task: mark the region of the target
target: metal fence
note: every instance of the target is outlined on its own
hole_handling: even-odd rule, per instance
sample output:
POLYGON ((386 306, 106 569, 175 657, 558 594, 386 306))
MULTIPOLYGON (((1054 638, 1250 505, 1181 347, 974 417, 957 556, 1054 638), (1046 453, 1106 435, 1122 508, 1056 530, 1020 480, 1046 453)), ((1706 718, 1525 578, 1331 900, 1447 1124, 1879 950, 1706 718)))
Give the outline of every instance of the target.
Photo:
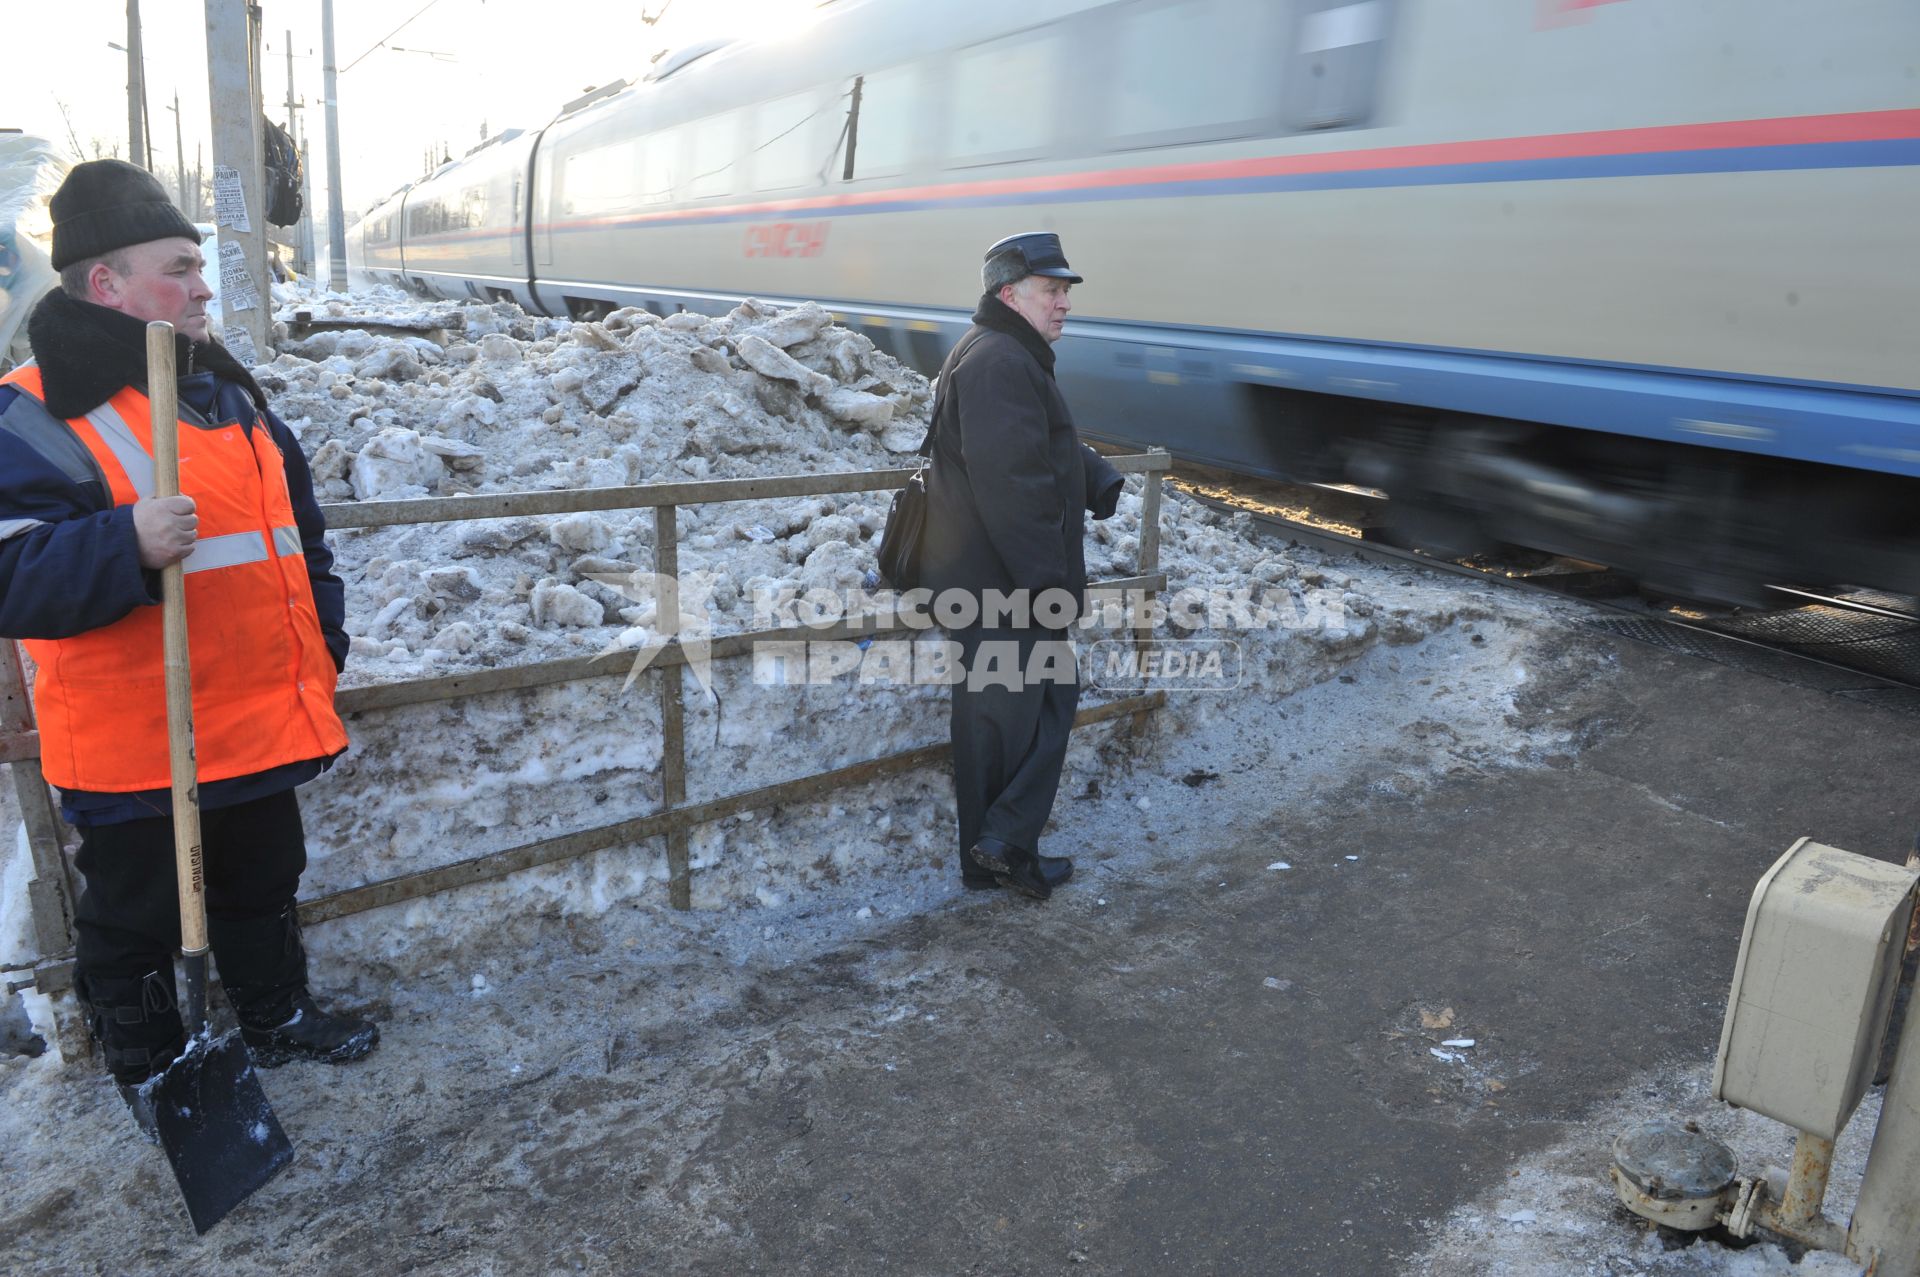
MULTIPOLYGON (((662 717, 662 795, 659 809, 650 814, 380 880, 304 901, 298 906, 302 923, 311 924, 500 878, 523 870, 657 837, 666 838, 670 903, 678 909, 691 908, 690 832, 696 827, 740 812, 819 799, 839 789, 908 772, 941 761, 949 749, 941 742, 701 802, 687 802, 684 688, 681 670, 690 657, 676 637, 654 655, 645 674, 656 681, 662 717)), ((899 488, 915 471, 888 470, 337 504, 323 507, 330 530, 601 511, 654 510, 653 573, 665 583, 679 579, 678 507, 685 505, 827 495, 899 488)), ((31 978, 7 980, 8 994, 29 987, 54 995, 72 987, 76 884, 62 848, 62 825, 40 766, 40 748, 17 645, 9 642, 0 665, 0 760, 11 764, 35 873, 27 889, 39 958, 9 970, 31 978)), ((565 659, 348 689, 336 694, 336 708, 344 715, 627 674, 627 666, 595 657, 565 659)), ((1094 583, 1099 591, 1139 591, 1146 598, 1166 587, 1159 565, 1160 480, 1172 463, 1166 451, 1108 457, 1121 473, 1146 473, 1135 575, 1094 583)), ((881 610, 823 628, 784 626, 716 637, 706 645, 709 660, 749 655, 760 642, 873 638, 904 629, 898 610, 881 610)), ((1131 696, 1080 710, 1076 727, 1131 716, 1137 726, 1165 702, 1163 692, 1131 696)), ((85 1033, 67 1000, 56 1000, 60 1045, 69 1061, 85 1055, 85 1033)), ((678 601, 670 584, 660 599, 654 628, 665 636, 680 632, 678 601)), ((1142 607, 1132 622, 1136 639, 1149 638, 1150 624, 1142 607)))

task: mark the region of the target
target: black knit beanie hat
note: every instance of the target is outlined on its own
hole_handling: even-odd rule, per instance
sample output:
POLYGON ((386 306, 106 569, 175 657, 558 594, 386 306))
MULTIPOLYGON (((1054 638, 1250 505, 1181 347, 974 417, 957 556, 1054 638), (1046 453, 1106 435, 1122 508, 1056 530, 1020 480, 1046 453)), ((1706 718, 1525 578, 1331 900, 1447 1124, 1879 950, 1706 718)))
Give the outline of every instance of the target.
POLYGON ((120 159, 87 161, 74 167, 48 203, 54 225, 52 263, 55 271, 113 250, 160 239, 179 237, 201 243, 201 233, 172 203, 161 184, 148 172, 120 159))

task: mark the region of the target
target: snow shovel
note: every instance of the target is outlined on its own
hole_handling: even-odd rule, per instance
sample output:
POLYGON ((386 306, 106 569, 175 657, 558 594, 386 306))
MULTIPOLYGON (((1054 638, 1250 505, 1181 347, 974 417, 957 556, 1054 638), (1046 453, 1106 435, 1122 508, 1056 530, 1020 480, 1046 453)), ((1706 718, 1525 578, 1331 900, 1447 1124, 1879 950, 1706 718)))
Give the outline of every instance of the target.
MULTIPOLYGON (((162 569, 163 642, 176 871, 181 919, 183 1021, 190 1034, 185 1052, 160 1075, 142 1086, 152 1103, 157 1134, 175 1173, 196 1232, 203 1234, 291 1162, 292 1147, 267 1100, 244 1042, 233 1032, 215 1040, 210 1033, 206 1004, 208 949, 183 567, 179 562, 162 569)), ((177 392, 173 325, 158 320, 147 326, 147 353, 156 495, 163 498, 179 495, 177 392)))

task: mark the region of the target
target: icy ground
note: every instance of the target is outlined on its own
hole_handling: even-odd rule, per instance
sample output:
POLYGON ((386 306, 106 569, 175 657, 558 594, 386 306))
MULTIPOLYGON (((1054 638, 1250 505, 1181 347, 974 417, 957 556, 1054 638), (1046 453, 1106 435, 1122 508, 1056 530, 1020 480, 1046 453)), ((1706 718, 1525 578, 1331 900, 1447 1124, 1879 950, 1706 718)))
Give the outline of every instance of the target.
MULTIPOLYGON (((913 974, 893 989, 898 1007, 751 1035, 753 975, 805 972, 860 944, 891 960, 899 927, 930 913, 1001 908, 955 883, 949 781, 938 771, 858 787, 827 803, 748 813, 695 836, 694 914, 667 909, 661 848, 630 847, 310 929, 317 983, 387 1024, 386 1043, 348 1087, 331 1071, 288 1067, 267 1078, 269 1094, 295 1121, 299 1162, 198 1250, 174 1219, 175 1188, 159 1156, 131 1143, 120 1102, 91 1073, 62 1071, 57 1055, 0 1057, 0 1270, 112 1272, 401 1270, 385 1231, 397 1204, 456 1233, 532 1194, 579 1192, 584 1209, 631 1210, 641 1233, 691 1224, 727 1241, 729 1186, 701 1152, 721 1109, 701 1079, 744 1051, 777 1075, 780 1032, 824 1034, 891 1072, 889 1036, 912 1028, 913 974), (648 1164, 648 1198, 593 1197, 607 1170, 605 1078, 647 1071, 642 1126, 669 1150, 648 1164)), ((748 305, 723 319, 621 312, 591 325, 527 317, 511 306, 424 304, 382 291, 283 298, 318 315, 368 324, 287 342, 259 375, 308 452, 326 502, 893 467, 919 443, 929 397, 923 380, 813 308, 778 315, 748 305)), ((1249 675, 1237 693, 1175 695, 1144 740, 1110 724, 1076 734, 1046 850, 1077 857, 1080 880, 1049 908, 1087 918, 1183 874, 1181 849, 1211 829, 1254 827, 1282 804, 1309 804, 1358 775, 1400 794, 1457 774, 1564 761, 1580 741, 1532 699, 1560 606, 1286 549, 1170 491, 1163 509, 1161 562, 1173 586, 1250 586, 1286 599, 1301 624, 1240 631, 1249 675), (1280 758, 1287 790, 1259 763, 1280 758)), ((349 756, 302 795, 313 857, 307 896, 641 814, 658 802, 657 695, 610 679, 360 716, 349 756)), ((647 642, 653 604, 606 584, 650 563, 652 518, 636 512, 335 533, 354 642, 347 687, 580 655, 647 642)), ((1777 1250, 1668 1249, 1615 1211, 1600 1174, 1608 1140, 1639 1112, 1697 1112, 1751 1164, 1780 1154, 1778 1134, 1710 1110, 1697 1073, 1666 1071, 1584 1124, 1581 1137, 1517 1166, 1506 1190, 1441 1222, 1419 1272, 1666 1274, 1788 1271, 1777 1250)), ((945 694, 934 689, 756 687, 744 661, 719 666, 711 697, 689 682, 689 783, 695 800, 944 739, 945 694)), ((860 582, 886 505, 884 493, 683 509, 682 569, 711 572, 714 632, 751 628, 755 588, 845 588, 860 582)), ((1088 556, 1095 577, 1132 572, 1141 512, 1137 476, 1116 519, 1092 526, 1088 556)), ((32 956, 10 864, 0 963, 32 956)), ((457 1255, 407 1271, 528 1271, 508 1260, 457 1255)), ((1272 869, 1302 875, 1360 872, 1332 854, 1272 869)), ((571 1253, 547 1262, 587 1271, 634 1271, 571 1253)), ((1859 1169, 1843 1143, 1835 1195, 1849 1194, 1859 1169)), ((1817 1256, 1789 1271, 1851 1272, 1817 1256)))
MULTIPOLYGON (((1639 1078, 1602 1111, 1587 1118, 1575 1136, 1518 1164, 1498 1191, 1440 1221, 1433 1246, 1410 1267, 1413 1272, 1440 1277, 1461 1272, 1507 1277, 1658 1277, 1708 1273, 1755 1277, 1767 1274, 1800 1274, 1804 1277, 1856 1277, 1861 1267, 1836 1254, 1814 1251, 1796 1261, 1777 1244, 1759 1241, 1737 1250, 1705 1237, 1692 1240, 1631 1224, 1605 1179, 1595 1173, 1608 1165, 1615 1136, 1657 1118, 1690 1119, 1734 1150, 1741 1173, 1752 1175, 1765 1165, 1790 1166, 1793 1153, 1792 1132, 1779 1124, 1711 1099, 1711 1065, 1694 1069, 1660 1069, 1639 1078)), ((1880 1093, 1870 1092, 1837 1144, 1825 1214, 1841 1222, 1849 1218, 1880 1107, 1880 1093)))

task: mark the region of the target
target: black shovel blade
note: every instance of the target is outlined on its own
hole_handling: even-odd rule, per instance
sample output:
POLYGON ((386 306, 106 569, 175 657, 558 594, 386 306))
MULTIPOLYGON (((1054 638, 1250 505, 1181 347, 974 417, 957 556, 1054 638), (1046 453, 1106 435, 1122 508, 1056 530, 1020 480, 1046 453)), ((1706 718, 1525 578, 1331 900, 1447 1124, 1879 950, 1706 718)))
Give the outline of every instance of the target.
POLYGON ((157 1133, 175 1174, 197 1233, 203 1234, 290 1163, 293 1149, 266 1097, 244 1043, 233 1033, 217 1040, 195 1037, 188 1050, 150 1083, 157 1133))

